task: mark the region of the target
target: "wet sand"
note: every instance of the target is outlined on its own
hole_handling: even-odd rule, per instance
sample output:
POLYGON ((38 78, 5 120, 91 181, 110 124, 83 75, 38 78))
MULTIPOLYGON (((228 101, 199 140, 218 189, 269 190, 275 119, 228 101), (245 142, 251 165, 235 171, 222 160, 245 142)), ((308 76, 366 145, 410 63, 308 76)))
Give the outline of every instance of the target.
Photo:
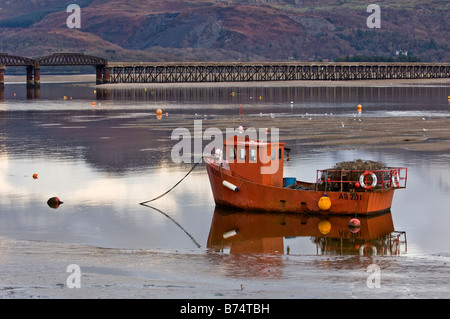
POLYGON ((131 299, 137 298, 158 299, 296 299, 327 298, 350 299, 381 298, 385 299, 404 298, 447 298, 450 291, 450 255, 409 256, 373 257, 345 256, 299 256, 283 255, 246 257, 210 252, 172 252, 141 250, 108 249, 71 244, 13 240, 0 238, 1 255, 0 272, 1 276, 0 298, 42 298, 75 299, 114 298, 131 299), (371 273, 366 270, 372 263, 380 267, 379 287, 369 287, 367 283, 371 273), (73 264, 80 266, 79 288, 69 286, 76 282, 69 279, 72 273, 67 271, 67 267, 73 264), (245 262, 243 258, 251 258, 251 263, 245 262))
MULTIPOLYGON (((316 115, 302 115, 286 117, 279 117, 275 114, 273 119, 269 115, 259 116, 247 116, 242 119, 243 128, 253 127, 258 128, 279 128, 280 138, 283 142, 299 144, 303 146, 308 145, 329 150, 368 149, 400 149, 429 152, 445 152, 450 151, 450 117, 427 116, 387 117, 365 117, 363 113, 359 116, 355 109, 355 114, 350 116, 316 115)), ((203 129, 210 127, 218 128, 224 132, 230 125, 229 119, 216 118, 203 121, 202 125, 203 129)), ((175 128, 165 122, 160 124, 160 129, 171 131, 175 128)), ((193 132, 193 126, 189 128, 189 122, 186 127, 193 132)))

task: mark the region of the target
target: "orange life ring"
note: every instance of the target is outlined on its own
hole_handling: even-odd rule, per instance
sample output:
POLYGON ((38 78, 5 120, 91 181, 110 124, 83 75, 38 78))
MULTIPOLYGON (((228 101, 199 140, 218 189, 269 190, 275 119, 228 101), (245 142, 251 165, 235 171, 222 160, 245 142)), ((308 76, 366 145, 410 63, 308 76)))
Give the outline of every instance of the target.
POLYGON ((377 178, 375 174, 373 172, 369 171, 365 171, 364 173, 360 175, 360 179, 359 180, 360 186, 368 190, 374 188, 377 184, 377 178), (371 175, 372 179, 372 184, 370 185, 366 185, 365 182, 365 178, 367 175, 371 175))

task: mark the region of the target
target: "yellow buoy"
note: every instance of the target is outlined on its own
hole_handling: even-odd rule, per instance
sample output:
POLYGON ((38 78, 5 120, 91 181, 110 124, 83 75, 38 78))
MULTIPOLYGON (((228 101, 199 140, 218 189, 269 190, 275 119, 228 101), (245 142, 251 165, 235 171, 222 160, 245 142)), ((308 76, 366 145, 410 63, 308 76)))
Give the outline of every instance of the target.
POLYGON ((331 201, 329 197, 325 194, 319 199, 318 204, 318 205, 320 209, 325 211, 330 209, 331 205, 331 201))
POLYGON ((318 226, 319 232, 325 235, 329 233, 331 230, 331 223, 327 220, 323 220, 319 222, 318 226))

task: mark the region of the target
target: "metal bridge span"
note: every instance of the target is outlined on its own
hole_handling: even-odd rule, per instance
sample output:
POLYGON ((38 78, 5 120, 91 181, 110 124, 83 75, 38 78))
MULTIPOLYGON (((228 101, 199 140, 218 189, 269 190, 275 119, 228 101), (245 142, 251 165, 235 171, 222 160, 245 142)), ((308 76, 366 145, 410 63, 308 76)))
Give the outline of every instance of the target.
POLYGON ((28 58, 0 53, 0 86, 4 85, 4 72, 7 66, 25 66, 27 70, 27 86, 34 87, 40 87, 40 67, 45 66, 62 66, 91 65, 96 67, 96 83, 169 83, 192 82, 233 82, 266 81, 317 80, 360 80, 383 79, 412 79, 435 78, 450 78, 450 63, 377 63, 361 62, 357 63, 347 62, 343 63, 323 62, 266 62, 262 63, 242 62, 224 62, 216 63, 212 62, 154 63, 145 63, 109 62, 105 59, 80 53, 56 53, 52 55, 36 58, 28 58))
POLYGON ((108 83, 168 83, 191 82, 224 82, 269 81, 316 80, 359 80, 382 79, 412 79, 435 78, 450 78, 450 63, 363 63, 303 62, 288 62, 252 63, 248 62, 236 63, 132 63, 110 62, 105 66, 107 77, 103 79, 108 83))

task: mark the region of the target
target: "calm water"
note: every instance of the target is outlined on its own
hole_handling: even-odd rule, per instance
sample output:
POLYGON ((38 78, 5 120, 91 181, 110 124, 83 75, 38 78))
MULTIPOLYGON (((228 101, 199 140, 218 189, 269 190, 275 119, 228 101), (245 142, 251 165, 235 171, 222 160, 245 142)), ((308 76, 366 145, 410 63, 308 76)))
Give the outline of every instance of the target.
MULTIPOLYGON (((176 188, 163 198, 151 203, 157 210, 138 204, 162 194, 182 178, 191 168, 191 164, 174 164, 169 153, 175 142, 170 140, 171 129, 192 124, 194 119, 203 119, 204 130, 210 119, 226 117, 237 119, 240 104, 244 104, 245 116, 287 116, 298 114, 349 116, 354 113, 357 104, 363 104, 363 116, 450 116, 450 108, 447 98, 450 88, 438 85, 433 86, 350 88, 342 87, 256 88, 151 88, 103 90, 84 84, 43 83, 37 99, 28 99, 24 84, 7 84, 0 105, 0 236, 16 239, 40 240, 88 244, 103 247, 159 249, 173 251, 202 251, 209 248, 209 238, 214 236, 215 220, 228 214, 216 210, 204 164, 200 165, 176 188), (64 203, 57 209, 49 208, 46 200, 57 195, 64 203), (170 115, 158 120, 154 113, 158 107, 170 115)), ((381 161, 393 166, 408 166, 408 187, 395 193, 391 216, 395 230, 406 231, 408 255, 433 252, 449 254, 450 192, 450 154, 400 151, 328 151, 299 145, 291 141, 291 161, 286 164, 286 175, 313 182, 316 169, 328 168, 338 162, 360 158, 381 161)), ((289 250, 291 254, 317 254, 318 245, 312 235, 283 234, 274 230, 273 239, 278 250, 289 250)), ((262 220, 271 229, 271 220, 262 220)), ((242 215, 239 222, 245 223, 246 216, 242 215)), ((214 244, 213 249, 227 249, 214 244)))

